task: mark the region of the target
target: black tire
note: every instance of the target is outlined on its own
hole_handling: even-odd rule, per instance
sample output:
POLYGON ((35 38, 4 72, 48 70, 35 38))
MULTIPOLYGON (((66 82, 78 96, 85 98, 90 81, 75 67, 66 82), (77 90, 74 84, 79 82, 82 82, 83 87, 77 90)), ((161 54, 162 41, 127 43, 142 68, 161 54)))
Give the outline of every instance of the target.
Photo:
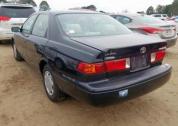
POLYGON ((49 66, 50 65, 45 65, 43 69, 43 83, 45 90, 46 93, 49 99, 53 102, 60 102, 65 100, 67 95, 59 89, 55 81, 52 71, 49 66), (48 72, 51 76, 53 78, 51 79, 53 82, 53 87, 52 85, 53 94, 51 91, 51 94, 47 88, 46 84, 44 84, 48 82, 46 81, 45 77, 48 72))
POLYGON ((13 43, 12 46, 13 50, 13 54, 16 61, 23 61, 23 59, 21 55, 17 49, 15 45, 15 43, 13 43))

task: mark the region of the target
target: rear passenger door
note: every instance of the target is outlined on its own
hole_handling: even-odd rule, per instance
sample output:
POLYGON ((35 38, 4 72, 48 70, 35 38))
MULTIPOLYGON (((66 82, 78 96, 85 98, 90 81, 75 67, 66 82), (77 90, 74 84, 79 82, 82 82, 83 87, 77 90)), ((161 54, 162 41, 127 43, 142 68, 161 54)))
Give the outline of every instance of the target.
POLYGON ((47 14, 40 14, 37 18, 35 23, 34 24, 32 31, 32 33, 29 37, 26 43, 27 53, 28 61, 30 64, 31 65, 37 68, 39 68, 39 63, 42 57, 43 57, 44 51, 45 46, 48 41, 48 21, 49 19, 47 14))
POLYGON ((27 57, 25 56, 27 56, 26 51, 27 50, 26 47, 26 40, 27 42, 28 38, 31 34, 32 28, 33 28, 33 24, 34 24, 37 17, 37 15, 33 15, 28 19, 27 19, 23 26, 22 25, 21 32, 17 33, 17 36, 15 38, 16 46, 17 48, 20 52, 25 60, 26 60, 27 57))

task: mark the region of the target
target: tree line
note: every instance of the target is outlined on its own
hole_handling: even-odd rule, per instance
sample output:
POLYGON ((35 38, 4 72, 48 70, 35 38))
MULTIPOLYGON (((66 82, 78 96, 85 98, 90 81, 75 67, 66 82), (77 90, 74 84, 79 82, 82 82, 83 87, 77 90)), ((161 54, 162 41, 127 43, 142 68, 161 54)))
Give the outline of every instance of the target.
POLYGON ((166 5, 159 5, 155 8, 152 6, 149 7, 146 12, 148 15, 159 13, 160 14, 166 14, 170 16, 178 15, 178 0, 174 0, 172 4, 166 5))

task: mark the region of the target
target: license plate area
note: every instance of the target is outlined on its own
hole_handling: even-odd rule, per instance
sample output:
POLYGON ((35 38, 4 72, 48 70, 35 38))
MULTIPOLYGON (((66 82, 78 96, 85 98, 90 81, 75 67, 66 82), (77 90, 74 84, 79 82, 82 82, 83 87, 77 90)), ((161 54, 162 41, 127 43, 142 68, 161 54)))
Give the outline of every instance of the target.
POLYGON ((174 35, 174 31, 172 30, 166 30, 164 33, 165 36, 168 37, 172 37, 174 35))
POLYGON ((142 55, 140 55, 131 57, 131 72, 133 72, 145 69, 149 67, 150 67, 148 60, 148 55, 146 54, 142 55))
POLYGON ((165 37, 173 37, 175 35, 176 31, 175 32, 174 28, 167 28, 169 29, 165 29, 162 34, 164 38, 165 37))

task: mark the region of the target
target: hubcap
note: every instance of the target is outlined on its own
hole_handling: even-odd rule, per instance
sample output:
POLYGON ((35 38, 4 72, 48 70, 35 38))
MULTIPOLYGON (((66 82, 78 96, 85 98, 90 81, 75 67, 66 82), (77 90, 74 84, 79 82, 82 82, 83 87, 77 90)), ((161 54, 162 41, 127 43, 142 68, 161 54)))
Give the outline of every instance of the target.
POLYGON ((14 56, 17 57, 17 50, 15 44, 13 44, 13 46, 14 56))
POLYGON ((54 83, 53 78, 50 72, 48 71, 46 71, 44 75, 45 86, 47 93, 51 96, 52 96, 54 92, 54 88, 52 87, 54 87, 54 83))

